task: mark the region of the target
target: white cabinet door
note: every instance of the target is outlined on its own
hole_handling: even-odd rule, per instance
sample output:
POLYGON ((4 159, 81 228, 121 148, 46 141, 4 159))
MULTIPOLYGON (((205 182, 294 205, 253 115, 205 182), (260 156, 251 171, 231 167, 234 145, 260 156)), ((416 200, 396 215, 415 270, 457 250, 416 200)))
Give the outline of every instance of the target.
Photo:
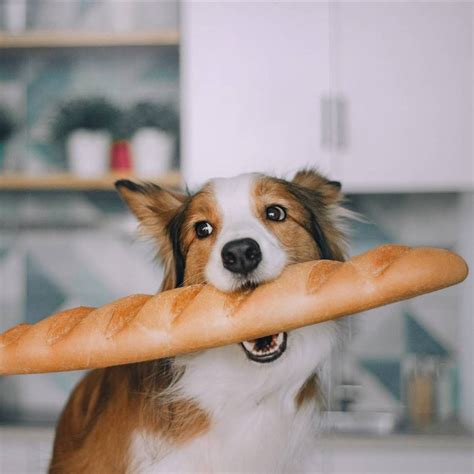
POLYGON ((261 171, 273 173, 289 173, 303 166, 320 164, 327 170, 326 156, 321 150, 320 104, 322 95, 327 93, 329 85, 329 35, 328 4, 321 2, 303 3, 281 2, 183 2, 181 13, 182 24, 181 75, 182 105, 182 165, 184 177, 189 184, 194 185, 214 176, 227 176, 250 171, 261 171))
POLYGON ((472 116, 473 59, 472 52, 472 3, 451 2, 341 2, 336 9, 338 81, 341 93, 347 102, 348 128, 346 149, 340 152, 337 175, 350 190, 377 191, 459 190, 469 188, 473 183, 472 116))

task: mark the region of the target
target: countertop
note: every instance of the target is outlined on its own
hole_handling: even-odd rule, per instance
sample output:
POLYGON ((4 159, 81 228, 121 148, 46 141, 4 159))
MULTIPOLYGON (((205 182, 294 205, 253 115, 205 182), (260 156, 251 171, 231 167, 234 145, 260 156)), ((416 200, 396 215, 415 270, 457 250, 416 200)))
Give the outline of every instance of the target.
MULTIPOLYGON (((314 461, 308 472, 327 474, 352 474, 356 473, 371 474, 391 473, 416 474, 425 473, 474 474, 474 438, 466 435, 447 436, 443 435, 419 435, 405 434, 382 436, 324 434, 319 438, 315 451, 314 461)), ((45 427, 0 426, 0 474, 33 474, 46 472, 54 434, 53 428, 45 427)))

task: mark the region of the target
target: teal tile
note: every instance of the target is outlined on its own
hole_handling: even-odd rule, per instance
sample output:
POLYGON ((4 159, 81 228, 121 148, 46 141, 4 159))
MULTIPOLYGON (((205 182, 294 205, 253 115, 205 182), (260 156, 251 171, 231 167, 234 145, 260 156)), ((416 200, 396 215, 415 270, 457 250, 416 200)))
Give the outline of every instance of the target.
POLYGON ((404 313, 405 323, 405 333, 406 351, 411 354, 428 355, 433 355, 443 357, 447 357, 450 355, 450 351, 434 336, 429 331, 429 330, 416 320, 415 316, 408 313, 404 313))
POLYGON ((54 313, 66 300, 66 296, 61 288, 52 281, 45 273, 42 268, 38 265, 30 254, 26 255, 26 309, 25 320, 29 323, 34 323, 54 313))
POLYGON ((389 359, 362 359, 358 363, 380 382, 395 399, 400 400, 401 398, 401 365, 399 360, 389 359))
POLYGON ((24 59, 22 55, 15 54, 9 53, 2 49, 2 58, 0 64, 0 81, 17 81, 21 80, 23 74, 24 68, 24 59))

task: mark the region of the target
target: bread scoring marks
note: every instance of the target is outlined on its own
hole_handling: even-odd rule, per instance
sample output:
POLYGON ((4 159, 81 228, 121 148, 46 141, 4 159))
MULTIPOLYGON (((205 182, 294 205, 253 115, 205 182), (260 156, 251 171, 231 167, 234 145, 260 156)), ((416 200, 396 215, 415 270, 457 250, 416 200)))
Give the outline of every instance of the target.
POLYGON ((224 303, 224 309, 228 317, 233 317, 240 309, 242 305, 248 298, 253 291, 248 289, 237 292, 227 294, 224 303))
POLYGON ((409 247, 398 245, 388 244, 372 250, 360 256, 354 258, 350 261, 348 263, 354 266, 354 267, 359 273, 368 274, 374 277, 380 276, 387 269, 397 260, 410 251, 409 247))
POLYGON ((129 325, 136 317, 144 305, 152 296, 147 295, 134 295, 122 299, 118 302, 114 303, 112 314, 103 334, 108 338, 110 338, 117 334, 129 325))
POLYGON ((28 324, 20 324, 10 329, 1 335, 0 336, 0 347, 4 347, 15 342, 24 334, 30 329, 32 325, 28 324))
POLYGON ((343 264, 342 262, 324 260, 314 264, 311 270, 307 280, 307 285, 306 289, 308 294, 311 294, 316 292, 331 278, 335 271, 339 270, 343 264))
POLYGON ((178 297, 174 301, 171 310, 173 317, 173 323, 177 323, 181 315, 186 309, 195 299, 203 289, 203 285, 195 285, 187 287, 180 290, 178 297))
POLYGON ((74 309, 65 311, 58 313, 53 316, 54 320, 49 329, 46 338, 47 345, 53 345, 65 337, 83 320, 94 310, 94 308, 86 307, 79 307, 74 309))

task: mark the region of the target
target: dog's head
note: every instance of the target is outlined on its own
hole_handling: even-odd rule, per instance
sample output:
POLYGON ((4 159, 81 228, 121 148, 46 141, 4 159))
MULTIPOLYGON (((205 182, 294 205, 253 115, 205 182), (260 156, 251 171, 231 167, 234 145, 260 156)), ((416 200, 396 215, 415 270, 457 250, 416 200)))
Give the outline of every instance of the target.
POLYGON ((138 184, 125 180, 118 181, 116 185, 121 195, 140 222, 143 232, 157 240, 160 255, 165 265, 164 290, 196 283, 210 283, 223 291, 235 291, 243 287, 254 286, 277 277, 286 265, 321 258, 343 260, 342 236, 337 226, 337 215, 341 198, 340 183, 328 180, 314 171, 306 170, 298 173, 291 182, 258 174, 241 175, 234 178, 214 179, 193 195, 185 195, 168 191, 152 184, 138 184))
MULTIPOLYGON (((248 174, 230 178, 212 180, 193 195, 184 195, 168 191, 152 184, 137 184, 125 180, 117 181, 117 189, 140 222, 142 230, 156 240, 165 269, 164 290, 197 283, 210 283, 223 291, 231 291, 254 286, 277 277, 287 265, 321 258, 343 260, 344 254, 343 236, 338 226, 341 196, 339 183, 329 180, 314 170, 305 170, 296 174, 292 182, 258 174, 248 174)), ((289 345, 286 334, 280 334, 242 343, 247 358, 254 362, 273 362, 281 356, 289 345)))

